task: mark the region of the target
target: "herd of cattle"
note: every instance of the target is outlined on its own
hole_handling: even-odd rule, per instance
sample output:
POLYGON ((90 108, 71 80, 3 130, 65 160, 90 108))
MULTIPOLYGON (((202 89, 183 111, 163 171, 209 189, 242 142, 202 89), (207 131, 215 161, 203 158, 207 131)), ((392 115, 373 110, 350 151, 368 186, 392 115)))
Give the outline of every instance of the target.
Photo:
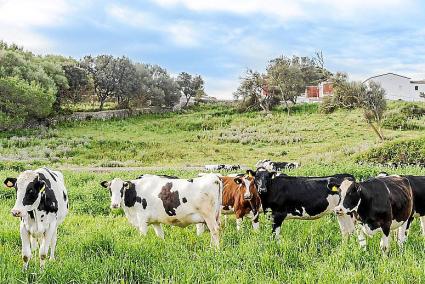
MULTIPOLYGON (((259 228, 259 213, 270 211, 272 219, 272 232, 279 237, 282 224, 285 219, 295 219, 312 220, 332 212, 336 213, 343 238, 353 233, 357 227, 358 240, 361 247, 366 248, 366 235, 372 235, 377 232, 382 232, 381 249, 385 254, 389 248, 390 231, 398 229, 398 242, 400 246, 406 241, 410 225, 414 217, 420 217, 423 235, 425 235, 425 176, 402 176, 382 174, 363 181, 356 181, 355 177, 349 174, 336 174, 331 176, 317 177, 291 176, 280 174, 262 165, 255 171, 249 170, 245 173, 225 176, 215 173, 202 174, 192 179, 183 179, 172 176, 145 174, 133 180, 123 180, 117 177, 110 181, 102 181, 101 186, 109 190, 111 198, 110 208, 122 207, 129 222, 144 235, 148 232, 148 225, 152 224, 157 236, 164 239, 164 233, 160 224, 169 224, 182 227, 196 223, 198 235, 203 232, 205 223, 211 235, 211 243, 215 246, 219 247, 220 213, 235 213, 238 230, 245 215, 251 218, 254 230, 259 228)), ((69 200, 62 173, 45 168, 23 171, 17 178, 8 178, 3 182, 7 187, 16 189, 16 202, 11 212, 13 216, 20 218, 20 234, 22 242, 22 258, 26 269, 33 251, 39 246, 40 265, 44 265, 50 247, 50 259, 54 258, 57 236, 57 228, 64 220, 68 212, 69 200)))

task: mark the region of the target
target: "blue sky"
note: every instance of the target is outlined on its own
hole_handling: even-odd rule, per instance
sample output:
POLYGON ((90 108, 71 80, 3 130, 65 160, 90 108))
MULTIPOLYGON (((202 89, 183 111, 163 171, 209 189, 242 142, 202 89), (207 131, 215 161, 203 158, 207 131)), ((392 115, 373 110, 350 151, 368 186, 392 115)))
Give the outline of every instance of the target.
POLYGON ((206 82, 206 93, 221 98, 231 98, 246 67, 263 71, 268 60, 280 55, 300 55, 313 56, 315 51, 322 50, 325 57, 325 66, 333 72, 342 71, 349 73, 351 78, 361 80, 380 73, 393 72, 419 79, 425 79, 425 1, 401 0, 321 0, 218 0, 212 1, 186 0, 103 1, 97 0, 0 0, 0 39, 19 44, 36 53, 57 53, 78 58, 88 54, 96 55, 106 53, 118 56, 125 55, 138 62, 155 63, 165 67, 173 74, 185 71, 202 75, 206 82))

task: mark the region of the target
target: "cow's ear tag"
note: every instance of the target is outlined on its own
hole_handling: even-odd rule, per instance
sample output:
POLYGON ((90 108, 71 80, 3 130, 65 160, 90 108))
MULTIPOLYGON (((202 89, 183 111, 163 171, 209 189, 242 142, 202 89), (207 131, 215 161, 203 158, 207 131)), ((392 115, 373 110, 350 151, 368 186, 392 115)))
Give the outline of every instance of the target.
POLYGON ((40 193, 44 192, 45 190, 45 185, 42 185, 44 186, 40 189, 40 193))
POLYGON ((338 188, 335 186, 333 186, 331 190, 333 192, 338 192, 338 188))
POLYGON ((248 176, 248 177, 252 178, 253 177, 251 173, 249 171, 248 176))

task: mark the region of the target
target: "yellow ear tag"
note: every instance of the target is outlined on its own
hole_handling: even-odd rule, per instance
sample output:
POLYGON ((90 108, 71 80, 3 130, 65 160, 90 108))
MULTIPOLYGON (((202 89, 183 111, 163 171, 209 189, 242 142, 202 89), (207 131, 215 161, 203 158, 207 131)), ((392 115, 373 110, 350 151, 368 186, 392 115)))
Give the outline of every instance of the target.
POLYGON ((333 186, 331 190, 333 192, 338 192, 338 188, 335 186, 333 186))
POLYGON ((248 177, 252 178, 253 177, 251 173, 250 174, 249 172, 248 177))
POLYGON ((45 185, 42 185, 44 186, 40 189, 40 193, 44 192, 45 190, 45 185))

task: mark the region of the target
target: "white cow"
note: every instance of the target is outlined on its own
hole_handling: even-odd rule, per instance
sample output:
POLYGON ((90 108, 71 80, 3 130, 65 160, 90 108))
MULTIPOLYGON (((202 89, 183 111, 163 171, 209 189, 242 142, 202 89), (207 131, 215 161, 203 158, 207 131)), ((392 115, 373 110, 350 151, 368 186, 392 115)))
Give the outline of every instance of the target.
POLYGON ((68 197, 64 182, 64 178, 61 172, 49 170, 48 168, 41 168, 34 171, 30 170, 24 171, 16 178, 8 178, 3 182, 7 187, 16 189, 17 195, 15 204, 11 212, 13 216, 21 218, 20 227, 20 234, 22 242, 22 256, 24 263, 24 269, 28 269, 28 264, 32 253, 37 247, 38 242, 40 245, 39 253, 40 261, 40 266, 44 266, 47 254, 50 247, 50 260, 54 259, 55 250, 57 239, 57 228, 64 220, 68 212, 68 197))
POLYGON ((105 181, 101 182, 102 186, 110 190, 111 198, 111 208, 118 208, 122 206, 126 216, 131 224, 138 228, 143 235, 147 235, 148 225, 152 224, 158 237, 164 238, 164 234, 160 224, 169 224, 184 227, 191 224, 206 223, 211 233, 211 241, 215 246, 219 246, 219 224, 221 208, 222 189, 223 189, 222 181, 214 174, 207 174, 207 175, 189 180, 185 179, 176 179, 153 175, 143 175, 140 179, 128 181, 124 181, 119 178, 116 178, 109 182, 105 181))

